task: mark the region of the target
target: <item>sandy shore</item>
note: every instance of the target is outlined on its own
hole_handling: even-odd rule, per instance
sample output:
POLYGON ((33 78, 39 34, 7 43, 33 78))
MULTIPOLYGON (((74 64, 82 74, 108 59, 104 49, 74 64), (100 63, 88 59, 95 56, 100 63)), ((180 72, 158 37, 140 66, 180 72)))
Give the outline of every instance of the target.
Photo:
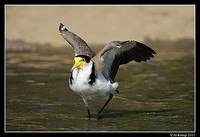
POLYGON ((15 40, 22 40, 26 42, 35 43, 46 44, 50 44, 56 47, 66 45, 66 41, 57 34, 60 21, 71 31, 75 33, 84 39, 89 45, 100 44, 106 44, 114 40, 131 40, 144 41, 147 37, 153 41, 158 39, 165 40, 173 40, 185 38, 190 38, 194 39, 194 21, 195 17, 194 12, 194 6, 142 6, 72 6, 41 6, 37 5, 33 6, 29 5, 18 6, 12 5, 7 5, 5 9, 6 13, 5 14, 6 36, 6 40, 12 41, 15 40))

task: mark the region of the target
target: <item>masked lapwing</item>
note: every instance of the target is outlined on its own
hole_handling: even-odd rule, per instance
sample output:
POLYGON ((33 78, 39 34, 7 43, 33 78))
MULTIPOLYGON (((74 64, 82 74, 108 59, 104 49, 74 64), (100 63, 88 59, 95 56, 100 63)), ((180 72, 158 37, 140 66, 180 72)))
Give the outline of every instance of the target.
POLYGON ((97 54, 94 53, 84 40, 72 32, 69 31, 64 25, 60 23, 59 29, 59 33, 72 47, 75 53, 75 57, 74 59, 75 63, 71 70, 71 75, 69 81, 69 85, 72 91, 73 91, 82 97, 84 103, 87 109, 89 120, 91 119, 90 111, 89 108, 88 101, 96 99, 103 98, 109 95, 109 97, 107 101, 97 115, 97 119, 102 117, 101 113, 106 106, 111 100, 113 96, 112 92, 115 91, 119 93, 118 89, 118 83, 114 80, 117 73, 118 69, 120 65, 125 64, 133 60, 139 62, 146 61, 154 57, 155 51, 147 46, 139 42, 131 40, 127 41, 113 41, 108 44, 97 54))

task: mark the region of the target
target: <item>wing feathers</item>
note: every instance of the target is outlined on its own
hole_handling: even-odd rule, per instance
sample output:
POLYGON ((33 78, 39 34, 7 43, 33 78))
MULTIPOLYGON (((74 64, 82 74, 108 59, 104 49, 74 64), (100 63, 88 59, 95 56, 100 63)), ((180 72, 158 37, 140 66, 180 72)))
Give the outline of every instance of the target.
POLYGON ((103 61, 102 69, 98 69, 98 70, 102 70, 103 75, 113 83, 116 80, 114 80, 119 67, 122 64, 126 64, 131 61, 133 60, 137 62, 151 60, 149 59, 154 57, 154 55, 152 55, 157 53, 152 49, 145 45, 139 42, 133 41, 114 41, 112 42, 111 42, 103 48, 103 50, 99 52, 99 55, 100 57, 103 61), (116 46, 118 46, 121 48, 116 48, 116 46))
POLYGON ((86 55, 90 57, 94 57, 96 55, 87 44, 86 42, 77 35, 74 33, 67 30, 65 26, 61 23, 60 24, 59 28, 60 34, 72 47, 75 53, 75 54, 80 55, 86 55))

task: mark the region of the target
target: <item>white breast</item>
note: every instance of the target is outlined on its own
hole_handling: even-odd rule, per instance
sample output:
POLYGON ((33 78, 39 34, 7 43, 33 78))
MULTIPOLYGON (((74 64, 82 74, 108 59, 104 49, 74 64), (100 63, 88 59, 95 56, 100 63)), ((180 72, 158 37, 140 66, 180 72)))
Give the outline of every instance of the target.
POLYGON ((83 63, 83 69, 77 68, 76 68, 72 71, 72 75, 73 79, 72 80, 72 84, 69 83, 70 87, 73 91, 81 96, 87 100, 91 100, 97 98, 103 98, 107 96, 108 94, 117 89, 118 85, 118 82, 112 83, 104 77, 102 73, 98 73, 95 81, 91 86, 88 82, 90 81, 90 75, 92 72, 92 67, 93 63, 91 60, 90 63, 83 63))

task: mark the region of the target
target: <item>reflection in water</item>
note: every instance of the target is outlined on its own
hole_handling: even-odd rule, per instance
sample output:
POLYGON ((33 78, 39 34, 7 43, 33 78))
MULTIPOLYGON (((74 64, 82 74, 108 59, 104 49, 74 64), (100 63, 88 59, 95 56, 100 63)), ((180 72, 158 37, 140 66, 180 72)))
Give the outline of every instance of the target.
POLYGON ((73 55, 69 54, 59 54, 54 56, 46 54, 45 55, 33 53, 11 53, 7 52, 6 69, 6 130, 9 131, 173 131, 189 131, 194 130, 194 81, 193 56, 189 54, 180 52, 175 54, 172 52, 169 53, 170 58, 166 58, 166 54, 158 54, 155 59, 146 63, 136 64, 138 63, 131 63, 120 68, 116 79, 119 83, 119 94, 115 93, 113 99, 103 113, 104 117, 102 120, 96 120, 96 114, 105 102, 106 98, 99 100, 90 102, 92 117, 91 121, 87 121, 87 113, 81 98, 70 90, 68 86, 68 79, 70 74, 70 70, 73 63, 73 55), (174 61, 172 59, 174 55, 174 61))

